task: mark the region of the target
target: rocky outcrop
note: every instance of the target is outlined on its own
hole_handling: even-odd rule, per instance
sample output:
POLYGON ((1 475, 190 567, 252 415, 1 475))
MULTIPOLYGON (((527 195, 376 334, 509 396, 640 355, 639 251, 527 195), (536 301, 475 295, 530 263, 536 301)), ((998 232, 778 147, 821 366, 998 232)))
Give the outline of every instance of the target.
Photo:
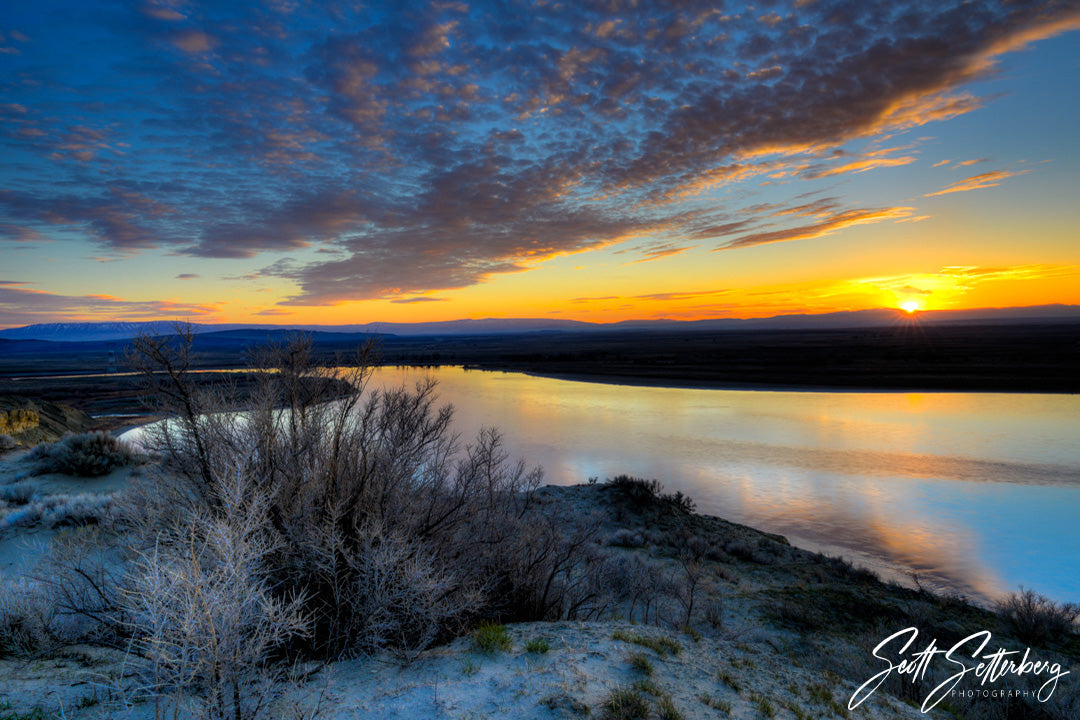
POLYGON ((55 404, 47 401, 10 396, 0 396, 0 434, 9 435, 24 446, 31 446, 41 442, 54 442, 70 432, 84 432, 93 426, 93 420, 88 414, 71 406, 55 404))
POLYGON ((40 417, 37 411, 22 409, 13 409, 9 410, 0 410, 0 433, 5 434, 14 435, 39 426, 40 422, 40 417))

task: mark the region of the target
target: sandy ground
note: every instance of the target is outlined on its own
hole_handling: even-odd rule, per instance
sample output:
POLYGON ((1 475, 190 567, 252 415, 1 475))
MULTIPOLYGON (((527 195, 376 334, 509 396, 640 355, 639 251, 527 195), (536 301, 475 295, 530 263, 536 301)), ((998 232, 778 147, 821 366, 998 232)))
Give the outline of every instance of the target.
MULTIPOLYGON (((794 664, 778 655, 768 642, 728 637, 692 639, 688 636, 620 622, 575 623, 563 622, 511 625, 512 649, 489 654, 475 649, 467 637, 431 650, 406 667, 387 656, 332 663, 322 667, 276 709, 282 717, 317 717, 329 720, 514 718, 518 720, 545 720, 553 718, 603 717, 603 703, 612 691, 645 682, 644 696, 655 707, 665 696, 687 718, 767 718, 796 718, 796 709, 814 718, 841 717, 854 684, 794 664), (619 632, 668 637, 683 647, 678 654, 662 654, 612 636, 619 632), (527 652, 525 644, 536 637, 545 639, 551 647, 546 653, 527 652), (644 656, 653 670, 651 676, 631 665, 634 655, 644 656)), ((78 646, 50 660, 0 661, 0 703, 6 697, 19 710, 39 706, 70 718, 128 718, 141 720, 155 717, 154 702, 127 704, 117 701, 111 689, 125 685, 122 653, 78 646)), ((880 693, 851 713, 849 717, 875 719, 924 717, 917 709, 880 693)), ((156 708, 171 718, 174 705, 166 700, 156 708)))

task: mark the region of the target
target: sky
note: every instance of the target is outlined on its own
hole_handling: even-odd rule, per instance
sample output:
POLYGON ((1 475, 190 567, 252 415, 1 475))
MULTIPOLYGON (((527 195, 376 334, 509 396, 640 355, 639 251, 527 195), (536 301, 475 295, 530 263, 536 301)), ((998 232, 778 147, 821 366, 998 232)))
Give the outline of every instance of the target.
POLYGON ((756 317, 902 306, 936 310, 1080 302, 1080 141, 1080 2, 1072 0, 951 1, 797 0, 748 4, 689 0, 610 0, 357 3, 37 0, 0 6, 0 328, 43 322, 146 320, 327 324, 428 321, 488 317, 545 317, 607 322, 636 318, 756 317))

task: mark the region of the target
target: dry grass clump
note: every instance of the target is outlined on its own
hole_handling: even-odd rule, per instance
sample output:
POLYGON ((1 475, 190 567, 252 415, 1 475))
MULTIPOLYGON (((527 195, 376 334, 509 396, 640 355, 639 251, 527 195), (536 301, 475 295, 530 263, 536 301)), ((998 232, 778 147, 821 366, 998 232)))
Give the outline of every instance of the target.
POLYGON ((679 642, 663 635, 654 637, 638 633, 629 633, 618 629, 612 634, 612 639, 631 643, 651 649, 662 657, 669 655, 679 655, 683 648, 679 642))
POLYGON ((28 457, 36 462, 35 473, 60 473, 82 477, 95 477, 107 474, 116 468, 136 462, 136 456, 128 445, 104 431, 93 431, 85 433, 69 435, 56 443, 44 443, 37 446, 32 450, 28 457))
POLYGON ((616 688, 609 693, 601 703, 601 717, 605 720, 637 720, 650 717, 652 709, 650 704, 641 691, 635 688, 616 688))
POLYGON ((0 434, 0 452, 7 451, 18 447, 19 443, 11 435, 5 434, 0 434))

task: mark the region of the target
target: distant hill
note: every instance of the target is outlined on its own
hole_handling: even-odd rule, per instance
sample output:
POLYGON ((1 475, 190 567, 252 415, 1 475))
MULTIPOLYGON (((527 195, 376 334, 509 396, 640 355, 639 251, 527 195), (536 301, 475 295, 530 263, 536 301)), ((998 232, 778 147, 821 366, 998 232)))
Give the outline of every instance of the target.
MULTIPOLYGON (((1080 305, 1053 305, 966 310, 921 311, 912 316, 898 309, 881 309, 743 319, 725 318, 684 321, 665 319, 600 323, 548 318, 491 318, 419 323, 373 323, 342 325, 203 324, 193 323, 188 325, 196 335, 215 334, 235 342, 249 338, 253 341, 265 341, 267 336, 297 330, 327 335, 326 340, 359 335, 404 336, 452 336, 558 332, 611 332, 653 330, 696 330, 709 331, 765 329, 770 330, 802 330, 888 326, 915 320, 921 324, 958 324, 1042 323, 1070 321, 1080 322, 1080 305)), ((169 321, 123 322, 39 324, 0 330, 0 340, 31 340, 57 342, 103 342, 128 340, 141 333, 166 334, 173 332, 176 323, 169 321)))

